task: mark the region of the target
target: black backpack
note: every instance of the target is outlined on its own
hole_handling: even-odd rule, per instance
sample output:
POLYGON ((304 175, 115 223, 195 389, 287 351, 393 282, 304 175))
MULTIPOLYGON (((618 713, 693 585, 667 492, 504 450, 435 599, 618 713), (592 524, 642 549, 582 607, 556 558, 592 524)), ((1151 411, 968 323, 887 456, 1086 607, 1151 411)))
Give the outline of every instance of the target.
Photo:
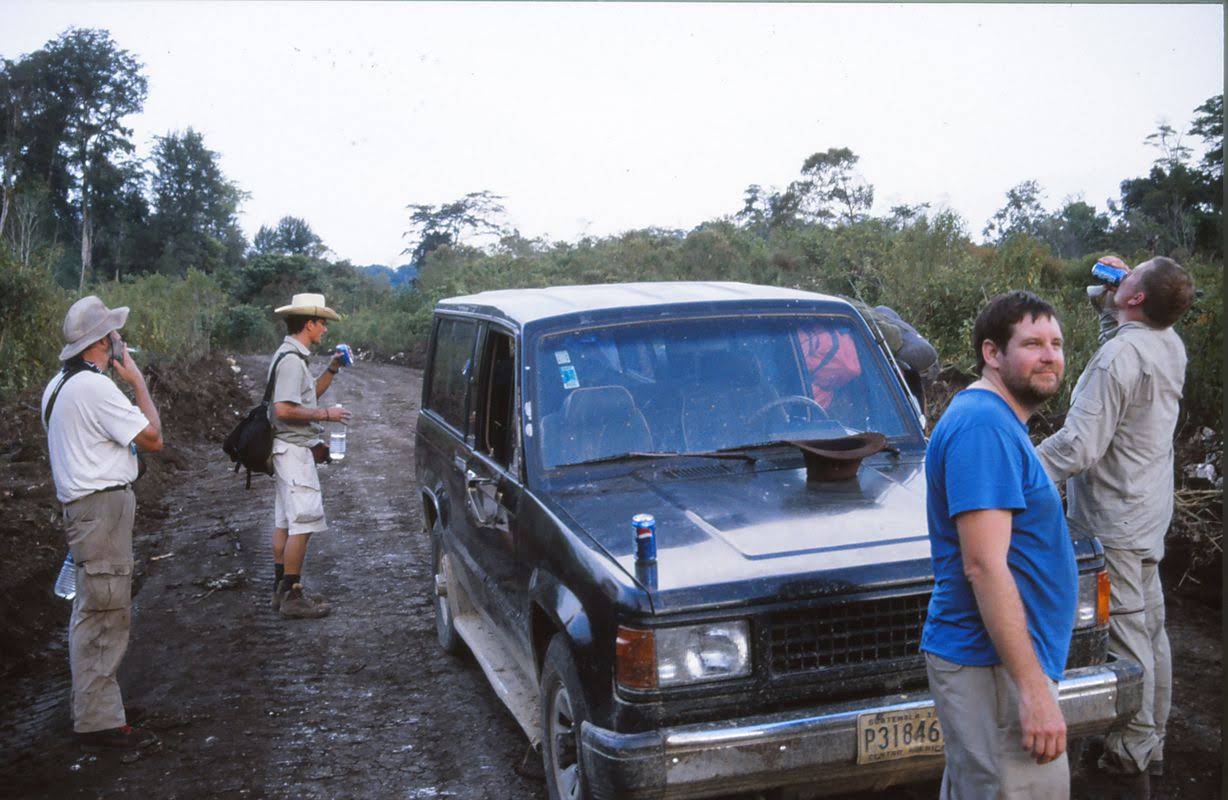
POLYGON ((277 356, 270 371, 262 402, 251 409, 226 438, 222 446, 224 451, 235 464, 234 470, 236 474, 242 466, 247 469, 246 488, 250 489, 252 471, 259 472, 272 476, 273 472, 271 457, 274 436, 268 413, 277 368, 282 358, 288 355, 296 355, 307 364, 307 359, 299 353, 285 352, 277 356))

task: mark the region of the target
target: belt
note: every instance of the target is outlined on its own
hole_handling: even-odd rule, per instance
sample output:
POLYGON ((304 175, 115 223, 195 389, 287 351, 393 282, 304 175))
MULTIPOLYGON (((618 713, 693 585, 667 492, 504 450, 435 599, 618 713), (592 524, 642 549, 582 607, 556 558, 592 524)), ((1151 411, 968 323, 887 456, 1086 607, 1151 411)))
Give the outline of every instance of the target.
POLYGON ((93 492, 90 494, 98 494, 102 493, 126 490, 130 489, 132 485, 128 483, 125 483, 106 487, 93 492))

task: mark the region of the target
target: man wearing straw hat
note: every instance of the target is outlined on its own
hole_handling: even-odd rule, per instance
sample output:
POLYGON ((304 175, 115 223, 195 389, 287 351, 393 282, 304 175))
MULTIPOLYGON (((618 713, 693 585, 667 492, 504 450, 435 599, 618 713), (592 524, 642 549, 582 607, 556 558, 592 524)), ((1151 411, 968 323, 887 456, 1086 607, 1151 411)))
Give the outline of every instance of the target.
POLYGON ((151 732, 129 726, 116 674, 127 648, 130 632, 133 559, 132 534, 136 502, 131 486, 140 472, 135 448, 154 452, 163 448, 160 419, 142 375, 117 332, 126 322, 129 308, 108 309, 98 297, 90 295, 72 304, 62 325, 66 344, 60 354, 63 369, 44 390, 41 416, 47 433, 49 456, 58 500, 62 503, 67 540, 76 568, 76 590, 69 630, 69 652, 72 682, 72 716, 76 735, 86 748, 139 749, 158 742, 151 732), (135 407, 105 373, 109 369, 132 388, 137 402, 135 407))
POLYGON ((303 592, 302 571, 310 535, 327 529, 316 463, 325 457, 322 422, 348 422, 352 414, 342 407, 320 408, 316 400, 327 390, 342 363, 340 355, 334 355, 326 371, 313 378, 307 365, 310 353, 327 331, 328 320, 340 320, 339 314, 326 306, 323 294, 303 293, 294 295, 291 304, 274 309, 286 322, 288 334, 274 355, 268 376, 274 381, 269 417, 275 434, 272 455, 276 489, 274 530, 272 540, 275 579, 271 606, 285 619, 319 618, 329 614, 330 604, 303 592))

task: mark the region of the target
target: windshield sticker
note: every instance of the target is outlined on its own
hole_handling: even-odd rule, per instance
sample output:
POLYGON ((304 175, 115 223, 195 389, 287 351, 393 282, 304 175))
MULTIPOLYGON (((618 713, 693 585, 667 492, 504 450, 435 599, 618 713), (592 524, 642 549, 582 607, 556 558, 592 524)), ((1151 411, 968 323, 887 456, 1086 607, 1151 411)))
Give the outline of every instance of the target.
POLYGON ((563 382, 563 388, 568 390, 578 388, 580 385, 575 367, 570 365, 560 367, 560 375, 563 382))
POLYGON ((554 353, 556 360, 559 365, 566 365, 571 363, 570 356, 566 350, 559 350, 554 353))

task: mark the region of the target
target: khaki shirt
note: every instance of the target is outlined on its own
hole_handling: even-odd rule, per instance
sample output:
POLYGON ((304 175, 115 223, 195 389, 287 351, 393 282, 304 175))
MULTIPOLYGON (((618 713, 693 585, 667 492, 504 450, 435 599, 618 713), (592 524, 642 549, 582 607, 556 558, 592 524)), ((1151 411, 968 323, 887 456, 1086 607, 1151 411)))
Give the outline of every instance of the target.
MULTIPOLYGON (((324 427, 316 422, 294 423, 278 420, 274 412, 276 402, 288 402, 311 408, 318 408, 315 386, 316 382, 303 359, 292 354, 282 359, 277 368, 277 373, 269 408, 269 415, 275 438, 299 446, 309 447, 322 440, 324 427)), ((298 353, 305 357, 310 357, 310 350, 294 338, 288 335, 273 356, 274 361, 283 352, 298 353)))
POLYGON ((1054 483, 1067 479, 1068 523, 1073 532, 1097 535, 1107 547, 1154 550, 1161 548, 1173 511, 1174 438, 1187 361, 1184 345, 1172 327, 1158 331, 1138 321, 1122 324, 1093 357, 1073 389, 1071 406, 1062 429, 1042 442, 1037 453, 1054 483))

